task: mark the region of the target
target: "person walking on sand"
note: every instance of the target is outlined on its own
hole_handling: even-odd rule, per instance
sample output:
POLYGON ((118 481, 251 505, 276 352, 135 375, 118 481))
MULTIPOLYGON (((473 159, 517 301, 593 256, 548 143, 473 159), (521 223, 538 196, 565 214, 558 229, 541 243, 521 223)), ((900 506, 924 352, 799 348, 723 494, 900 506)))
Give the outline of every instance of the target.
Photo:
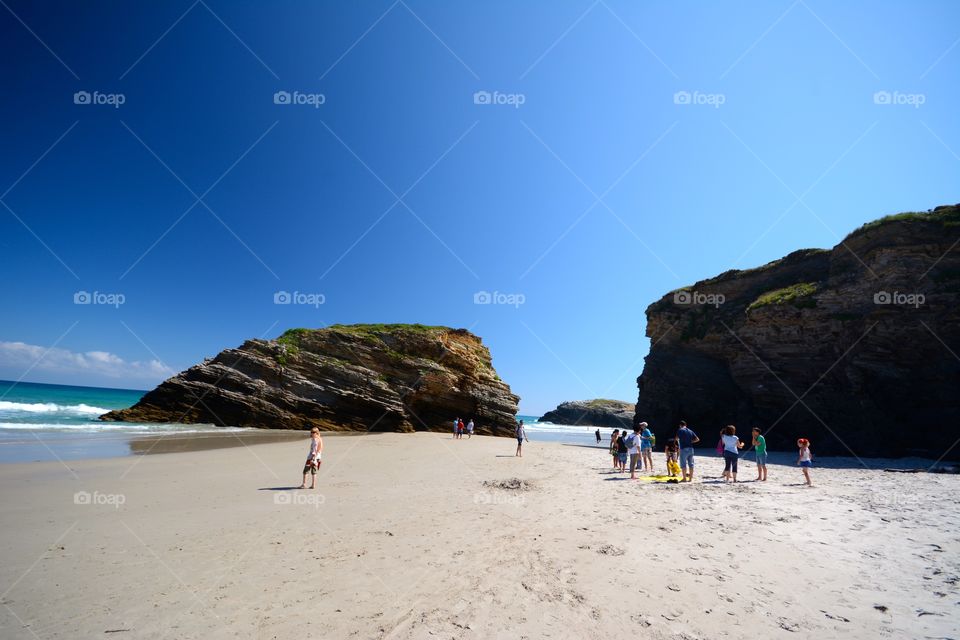
POLYGON ((739 454, 739 449, 743 448, 744 444, 736 434, 736 429, 734 425, 728 425, 722 430, 721 439, 723 450, 723 454, 725 465, 723 476, 725 482, 736 482, 739 454))
POLYGON ((525 440, 529 443, 529 440, 526 434, 523 420, 520 420, 516 428, 516 436, 518 442, 515 457, 522 457, 522 445, 525 440))
POLYGON ((619 436, 620 430, 615 428, 611 435, 609 450, 610 454, 612 457, 613 465, 614 469, 618 469, 619 464, 618 459, 617 441, 619 436))
POLYGON ((653 472, 653 465, 652 454, 654 437, 646 422, 641 422, 639 426, 642 430, 640 436, 641 439, 640 450, 642 466, 644 471, 653 472))
POLYGON ((311 436, 311 444, 309 454, 303 469, 303 480, 300 489, 307 489, 306 485, 308 474, 311 475, 312 480, 310 489, 316 489, 316 476, 320 465, 323 445, 318 427, 313 427, 310 432, 311 436))
POLYGON ((700 440, 696 433, 688 427, 686 421, 680 421, 676 439, 680 449, 680 465, 683 477, 680 482, 692 482, 694 474, 694 444, 698 443, 700 440))
POLYGON ((474 432, 474 422, 472 418, 468 421, 468 423, 466 427, 468 435, 468 439, 472 438, 472 436, 474 432))
POLYGON ((460 422, 460 418, 456 417, 453 422, 453 436, 455 440, 457 437, 459 424, 460 422))
POLYGON ((457 437, 458 439, 462 439, 465 429, 465 425, 461 418, 458 421, 457 433, 457 437))
POLYGON ((628 448, 630 475, 630 479, 637 479, 635 473, 640 452, 641 441, 640 437, 641 425, 634 426, 633 433, 628 435, 624 442, 628 448))
POLYGON ((805 438, 799 438, 797 441, 799 452, 797 464, 801 467, 805 480, 805 484, 812 487, 812 483, 809 470, 812 466, 813 457, 810 446, 810 442, 805 438))
POLYGON ((602 442, 601 434, 599 429, 597 429, 595 433, 596 441, 598 445, 602 442))
POLYGON ((757 471, 758 475, 756 481, 767 481, 767 457, 766 442, 764 437, 761 433, 761 429, 755 426, 752 430, 752 444, 754 448, 756 456, 757 471))

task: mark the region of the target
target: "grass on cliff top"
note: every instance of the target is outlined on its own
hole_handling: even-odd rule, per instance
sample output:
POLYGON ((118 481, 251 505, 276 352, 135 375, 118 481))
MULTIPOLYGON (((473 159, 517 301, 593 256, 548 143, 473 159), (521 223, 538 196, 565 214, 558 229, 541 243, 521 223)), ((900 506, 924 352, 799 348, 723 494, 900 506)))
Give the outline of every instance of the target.
POLYGON ((288 344, 298 345, 302 338, 315 332, 334 331, 362 336, 374 336, 381 333, 408 332, 425 334, 434 332, 449 331, 450 328, 442 326, 433 326, 418 324, 384 324, 336 324, 323 328, 316 329, 300 328, 293 328, 286 331, 277 338, 277 342, 288 344))
POLYGON ((687 291, 691 291, 707 285, 717 284, 730 279, 760 273, 778 267, 788 259, 795 260, 818 254, 830 253, 831 249, 813 248, 797 250, 783 257, 762 265, 746 269, 731 269, 723 272, 713 277, 699 281, 691 285, 682 286, 667 293, 665 297, 672 297, 676 292, 687 291))
POLYGON ((624 401, 601 398, 586 401, 586 405, 592 408, 606 408, 610 406, 615 406, 619 407, 630 403, 624 401))
POLYGON ((770 305, 781 305, 789 303, 802 307, 811 306, 815 306, 815 301, 808 298, 816 292, 818 287, 817 283, 799 283, 762 294, 747 307, 748 312, 754 309, 770 305))
POLYGON ((938 211, 916 212, 905 212, 888 215, 864 224, 849 234, 847 238, 878 228, 886 224, 898 222, 912 223, 923 222, 930 222, 939 223, 946 227, 960 225, 960 206, 945 206, 938 211))
POLYGON ((378 323, 374 324, 348 324, 350 325, 338 324, 331 325, 325 329, 329 330, 367 336, 371 336, 375 334, 384 333, 404 332, 425 334, 437 332, 449 331, 450 327, 418 324, 405 324, 399 323, 389 324, 378 323))

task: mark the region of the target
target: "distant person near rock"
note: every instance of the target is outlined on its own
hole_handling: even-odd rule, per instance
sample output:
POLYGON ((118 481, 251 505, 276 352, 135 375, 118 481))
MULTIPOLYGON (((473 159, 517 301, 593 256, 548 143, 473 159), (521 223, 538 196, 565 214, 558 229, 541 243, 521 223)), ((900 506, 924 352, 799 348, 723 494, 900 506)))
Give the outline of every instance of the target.
POLYGON ((601 438, 601 434, 599 429, 598 428, 595 432, 596 441, 598 445, 601 444, 602 439, 601 438))
POLYGON ((756 457, 757 471, 758 475, 756 481, 767 481, 767 458, 766 441, 759 427, 754 427, 752 431, 752 444, 754 448, 756 457))
POLYGON ((680 421, 676 438, 680 449, 680 465, 683 477, 681 482, 692 482, 694 473, 694 444, 698 443, 700 440, 696 433, 688 427, 685 421, 680 421))
POLYGON ((812 486, 812 483, 809 470, 812 466, 813 455, 812 454, 809 440, 805 438, 799 438, 797 441, 799 452, 797 464, 801 467, 805 480, 806 486, 812 486))

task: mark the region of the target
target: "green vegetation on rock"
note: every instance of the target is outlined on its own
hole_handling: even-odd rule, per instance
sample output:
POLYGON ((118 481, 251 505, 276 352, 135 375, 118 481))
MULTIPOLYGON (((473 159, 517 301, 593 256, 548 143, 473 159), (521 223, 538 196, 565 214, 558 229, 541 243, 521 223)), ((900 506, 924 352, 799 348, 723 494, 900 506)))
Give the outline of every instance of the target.
POLYGON ((781 305, 790 303, 798 307, 804 308, 815 307, 817 302, 810 297, 816 292, 818 287, 817 283, 799 283, 762 294, 747 307, 748 312, 758 308, 770 305, 781 305))
POLYGON ((939 223, 947 227, 960 225, 960 207, 956 206, 942 207, 939 211, 917 212, 905 212, 888 215, 864 224, 849 234, 847 238, 878 228, 886 224, 898 222, 911 223, 939 223))

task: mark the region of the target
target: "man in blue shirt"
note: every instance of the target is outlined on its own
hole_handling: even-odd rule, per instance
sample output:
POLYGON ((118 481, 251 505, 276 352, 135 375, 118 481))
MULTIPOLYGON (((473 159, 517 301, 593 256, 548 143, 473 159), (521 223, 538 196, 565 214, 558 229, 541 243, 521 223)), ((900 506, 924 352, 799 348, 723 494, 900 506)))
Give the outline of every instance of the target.
POLYGON ((679 461, 683 474, 683 478, 680 482, 692 482, 694 471, 694 449, 693 445, 700 441, 699 437, 687 425, 685 421, 680 421, 680 427, 677 433, 677 440, 680 450, 679 461))

